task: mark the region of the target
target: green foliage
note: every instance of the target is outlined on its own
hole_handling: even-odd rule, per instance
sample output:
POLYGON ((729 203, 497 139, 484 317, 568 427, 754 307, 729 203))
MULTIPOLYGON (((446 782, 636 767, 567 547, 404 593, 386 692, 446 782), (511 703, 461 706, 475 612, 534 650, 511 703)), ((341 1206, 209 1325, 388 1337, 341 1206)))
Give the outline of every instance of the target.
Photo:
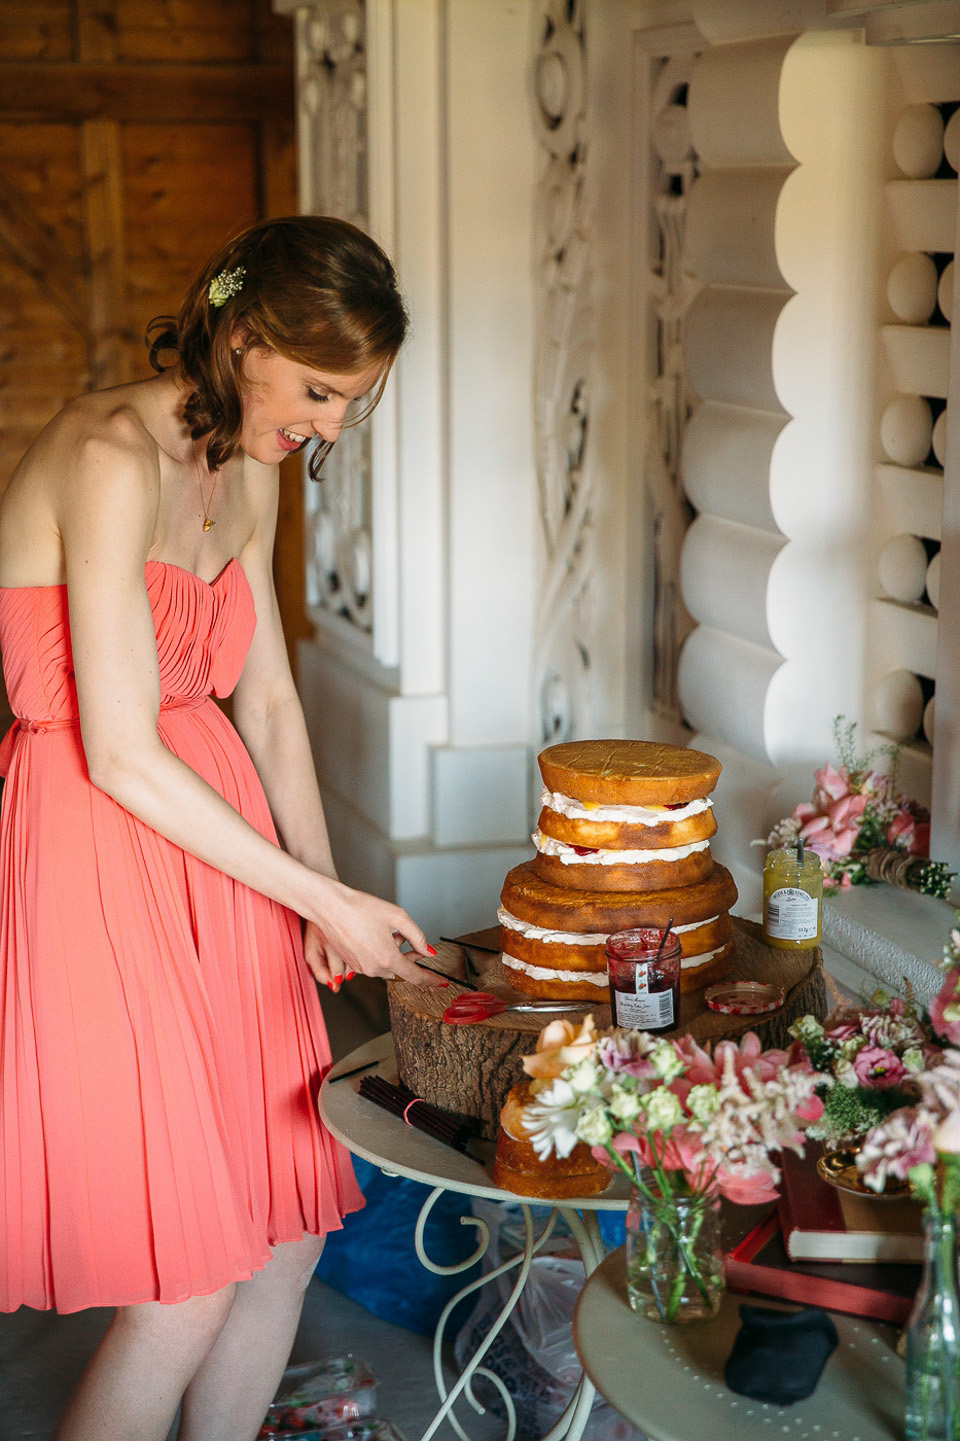
POLYGON ((864 1088, 850 1089, 836 1083, 821 1093, 825 1108, 823 1116, 811 1131, 826 1141, 836 1144, 861 1136, 872 1127, 881 1123, 891 1112, 904 1104, 902 1092, 897 1088, 886 1091, 871 1091, 864 1088))
MULTIPOLYGON (((879 744, 862 755, 858 753, 856 740, 857 722, 846 722, 845 716, 837 715, 833 722, 833 734, 838 757, 855 788, 859 787, 865 775, 873 766, 875 761, 883 758, 890 762, 888 769, 891 780, 891 790, 895 790, 900 747, 889 744, 879 744)), ((886 844, 885 840, 876 844, 886 844)))

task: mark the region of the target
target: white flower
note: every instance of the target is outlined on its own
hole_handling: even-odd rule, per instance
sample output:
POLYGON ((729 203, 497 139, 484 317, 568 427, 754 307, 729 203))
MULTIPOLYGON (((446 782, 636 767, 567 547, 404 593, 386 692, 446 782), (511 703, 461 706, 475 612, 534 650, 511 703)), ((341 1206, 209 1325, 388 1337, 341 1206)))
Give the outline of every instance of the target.
POLYGON ((538 1092, 535 1100, 524 1109, 522 1123, 529 1136, 535 1152, 540 1160, 545 1160, 555 1151, 560 1158, 568 1158, 578 1141, 577 1127, 581 1115, 586 1107, 584 1099, 565 1080, 557 1078, 538 1092))
POLYGON ((667 1082, 682 1074, 685 1068, 683 1062, 677 1054, 675 1049, 669 1041, 664 1040, 655 1046, 650 1054, 649 1059, 657 1075, 667 1082))
POLYGON ((610 1089, 609 1109, 614 1118, 618 1121, 628 1124, 641 1112, 642 1108, 641 1098, 636 1090, 629 1090, 615 1083, 610 1089))
POLYGON ((913 1074, 918 1074, 924 1071, 925 1061, 923 1050, 915 1047, 907 1050, 902 1054, 901 1059, 907 1071, 913 1074))
POLYGON ((807 1047, 823 1040, 824 1036, 824 1029, 814 1016, 808 1014, 802 1017, 789 1028, 789 1033, 799 1040, 807 1047))
POLYGON ((686 1098, 686 1106, 696 1121, 706 1123, 717 1111, 719 1104, 719 1095, 715 1086, 711 1084, 699 1084, 692 1087, 686 1098))
POLYGON ((684 1114, 682 1106, 676 1095, 663 1085, 641 1098, 649 1129, 667 1132, 684 1120, 684 1114))
POLYGON ((591 1146, 605 1145, 611 1138, 613 1134, 613 1129, 605 1109, 602 1104, 582 1113, 579 1119, 577 1127, 577 1134, 580 1140, 591 1146))
POLYGON ((578 1094, 586 1094, 592 1090, 598 1080, 600 1072, 595 1062, 591 1058, 586 1058, 567 1068, 563 1073, 563 1077, 578 1094))
POLYGON ((848 1089, 854 1090, 858 1089, 860 1083, 853 1065, 850 1060, 840 1060, 835 1067, 835 1079, 842 1086, 848 1089))

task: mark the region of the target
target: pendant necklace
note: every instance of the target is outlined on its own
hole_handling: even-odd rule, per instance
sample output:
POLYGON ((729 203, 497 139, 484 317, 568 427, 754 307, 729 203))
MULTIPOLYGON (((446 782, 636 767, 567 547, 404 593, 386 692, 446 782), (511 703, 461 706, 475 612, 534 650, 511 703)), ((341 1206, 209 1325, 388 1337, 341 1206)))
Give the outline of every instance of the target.
MULTIPOLYGON (((207 502, 204 497, 202 478, 202 472, 198 456, 195 449, 194 458, 203 515, 203 523, 202 528, 205 533, 212 529, 216 522, 210 515, 207 502)), ((209 504, 212 505, 219 478, 219 470, 214 473, 213 486, 210 493, 209 504)))

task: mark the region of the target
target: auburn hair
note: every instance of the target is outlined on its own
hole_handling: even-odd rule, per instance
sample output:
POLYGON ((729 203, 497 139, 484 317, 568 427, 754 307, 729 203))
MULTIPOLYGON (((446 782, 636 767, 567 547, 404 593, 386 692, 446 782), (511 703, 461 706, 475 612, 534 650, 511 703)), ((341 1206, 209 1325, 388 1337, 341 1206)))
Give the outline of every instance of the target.
MULTIPOLYGON (((261 221, 226 244, 211 258, 188 291, 177 317, 159 316, 147 327, 146 341, 154 370, 167 369, 161 355, 175 351, 177 369, 190 390, 183 411, 193 439, 205 438, 209 468, 218 470, 238 449, 243 417, 240 377, 245 354, 266 345, 292 361, 344 376, 380 366, 382 376, 365 415, 379 402, 388 373, 405 337, 408 317, 391 262, 378 245, 358 227, 334 217, 304 215, 261 221), (221 306, 211 304, 210 287, 215 278, 242 268, 242 280, 221 306), (244 337, 237 353, 230 339, 239 330, 244 337)), ((308 467, 314 480, 333 442, 316 444, 308 467)))

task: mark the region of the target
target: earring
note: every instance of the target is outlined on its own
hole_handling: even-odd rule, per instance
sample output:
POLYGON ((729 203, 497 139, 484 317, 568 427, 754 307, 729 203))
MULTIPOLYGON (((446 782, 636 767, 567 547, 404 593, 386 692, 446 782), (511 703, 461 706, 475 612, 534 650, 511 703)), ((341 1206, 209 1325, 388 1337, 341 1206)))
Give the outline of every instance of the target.
POLYGON ((243 348, 238 346, 233 348, 233 353, 238 356, 243 348))

